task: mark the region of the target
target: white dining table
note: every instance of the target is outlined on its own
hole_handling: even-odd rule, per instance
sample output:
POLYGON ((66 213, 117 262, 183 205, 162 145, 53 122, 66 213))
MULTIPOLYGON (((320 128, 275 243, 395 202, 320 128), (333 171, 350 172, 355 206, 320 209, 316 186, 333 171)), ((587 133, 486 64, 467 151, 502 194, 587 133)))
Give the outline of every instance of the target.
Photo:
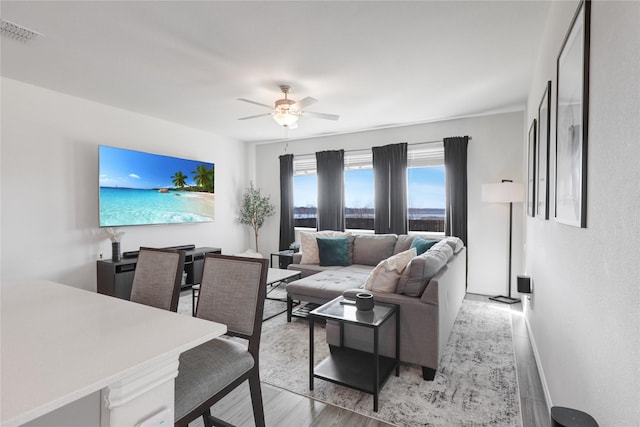
POLYGON ((49 281, 29 281, 18 283, 1 283, 1 371, 0 426, 5 427, 18 426, 54 411, 93 393, 100 392, 100 409, 96 408, 95 423, 99 426, 136 426, 155 414, 163 413, 164 418, 173 417, 174 381, 178 371, 178 358, 180 353, 225 333, 225 325, 146 306, 49 281))

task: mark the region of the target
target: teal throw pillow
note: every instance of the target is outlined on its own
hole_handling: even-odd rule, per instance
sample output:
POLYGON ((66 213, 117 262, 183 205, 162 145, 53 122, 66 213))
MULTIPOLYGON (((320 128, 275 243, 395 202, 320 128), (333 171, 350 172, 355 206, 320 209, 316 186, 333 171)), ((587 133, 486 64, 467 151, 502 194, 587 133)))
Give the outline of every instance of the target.
POLYGON ((417 254, 417 255, 421 255, 437 243, 437 240, 429 240, 418 237, 415 237, 410 247, 410 249, 412 248, 416 248, 417 254))
POLYGON ((348 238, 316 238, 319 252, 319 266, 348 266, 351 264, 348 256, 348 238))

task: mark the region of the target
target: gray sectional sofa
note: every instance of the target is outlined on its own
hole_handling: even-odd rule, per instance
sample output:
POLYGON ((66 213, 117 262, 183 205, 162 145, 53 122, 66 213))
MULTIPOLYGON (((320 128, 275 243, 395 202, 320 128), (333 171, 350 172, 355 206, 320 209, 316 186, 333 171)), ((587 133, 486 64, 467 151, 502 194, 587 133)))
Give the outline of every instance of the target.
MULTIPOLYGON (((394 291, 370 290, 376 301, 398 304, 400 308, 400 361, 421 366, 425 380, 432 380, 465 294, 466 284, 466 249, 460 239, 453 237, 434 237, 440 240, 423 254, 413 257, 400 276, 394 291)), ((304 240, 301 253, 294 254, 293 262, 287 268, 302 271, 302 279, 287 284, 287 320, 291 322, 292 310, 294 301, 323 304, 347 291, 362 288, 370 274, 381 262, 409 249, 414 239, 412 235, 354 235, 334 233, 333 237, 342 235, 348 238, 350 265, 336 266, 324 266, 314 263, 300 263, 304 258, 304 240)), ((365 351, 372 351, 372 330, 352 325, 344 325, 344 346, 365 351)), ((395 354, 395 321, 385 323, 380 331, 380 353, 393 358, 395 354)), ((336 323, 329 320, 326 327, 327 341, 332 347, 340 344, 340 330, 336 323)))

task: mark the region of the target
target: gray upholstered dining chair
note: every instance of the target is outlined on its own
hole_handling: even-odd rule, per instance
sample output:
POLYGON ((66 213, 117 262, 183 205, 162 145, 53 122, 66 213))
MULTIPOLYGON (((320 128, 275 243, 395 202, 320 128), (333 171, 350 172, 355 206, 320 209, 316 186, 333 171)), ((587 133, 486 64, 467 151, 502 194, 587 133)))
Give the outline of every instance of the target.
POLYGON ((211 415, 210 407, 245 381, 249 380, 255 425, 263 427, 265 423, 259 372, 259 349, 269 260, 253 258, 207 254, 204 261, 203 274, 197 302, 196 317, 226 324, 228 336, 244 338, 242 341, 226 337, 216 338, 181 354, 179 361, 178 375, 175 381, 175 426, 185 426, 202 415, 206 427, 217 425, 230 425, 211 415))
POLYGON ((158 249, 141 247, 136 264, 130 300, 139 303, 170 311, 177 312, 178 302, 185 259, 185 252, 180 250, 158 249))

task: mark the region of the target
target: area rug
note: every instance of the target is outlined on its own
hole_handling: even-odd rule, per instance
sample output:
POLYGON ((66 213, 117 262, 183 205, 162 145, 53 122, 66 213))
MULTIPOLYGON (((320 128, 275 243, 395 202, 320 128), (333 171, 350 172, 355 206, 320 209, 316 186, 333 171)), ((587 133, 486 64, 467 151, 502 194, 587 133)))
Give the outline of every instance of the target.
MULTIPOLYGON (((286 313, 263 322, 260 360, 262 381, 271 385, 398 426, 522 426, 513 344, 510 312, 483 302, 464 300, 434 381, 423 381, 420 367, 402 364, 399 377, 392 376, 381 390, 379 397, 379 412, 373 412, 373 396, 318 379, 314 380, 314 391, 309 391, 309 333, 307 320, 297 319, 290 323, 286 323, 286 313)), ((314 332, 315 364, 328 355, 324 326, 317 323, 314 332)), ((191 316, 191 294, 182 293, 178 312, 191 316)), ((284 302, 266 300, 265 305, 265 317, 284 309, 284 302)), ((283 290, 276 289, 270 295, 278 298, 283 290)))
MULTIPOLYGON (((441 366, 433 382, 423 381, 420 367, 402 365, 399 377, 392 376, 382 389, 379 398, 379 412, 373 412, 373 399, 371 395, 318 379, 314 381, 314 391, 309 391, 309 373, 308 358, 309 344, 308 323, 302 319, 287 324, 284 314, 264 323, 261 347, 261 380, 266 383, 399 426, 521 426, 520 404, 512 340, 510 313, 485 303, 465 300, 460 311, 441 361, 441 366)), ((315 331, 315 363, 328 355, 324 327, 317 324, 315 331)))

